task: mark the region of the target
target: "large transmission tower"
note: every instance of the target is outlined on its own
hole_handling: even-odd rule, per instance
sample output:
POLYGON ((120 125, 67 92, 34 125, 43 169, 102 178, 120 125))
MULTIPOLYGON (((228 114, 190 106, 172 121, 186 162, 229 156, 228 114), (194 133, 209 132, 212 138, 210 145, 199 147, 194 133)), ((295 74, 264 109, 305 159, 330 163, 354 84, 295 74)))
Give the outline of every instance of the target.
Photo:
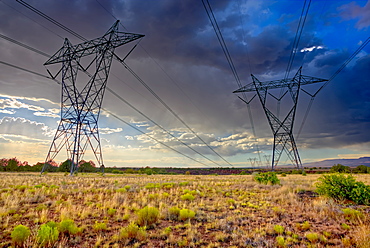
POLYGON ((294 77, 289 79, 276 80, 274 81, 261 82, 252 74, 252 78, 253 82, 233 92, 233 93, 250 92, 257 92, 257 93, 270 126, 273 133, 274 138, 272 160, 272 171, 276 167, 278 163, 283 151, 285 151, 288 157, 297 168, 302 169, 302 164, 293 135, 293 128, 297 106, 299 93, 301 86, 316 83, 328 81, 328 80, 302 75, 301 72, 302 68, 300 68, 294 77), (291 94, 289 94, 292 100, 292 106, 288 108, 288 113, 283 118, 279 118, 279 114, 275 115, 267 106, 267 102, 266 102, 268 95, 274 96, 268 91, 270 90, 279 88, 284 89, 291 94))
POLYGON ((68 39, 65 39, 63 47, 56 52, 44 65, 50 65, 60 63, 62 64, 61 69, 53 76, 54 80, 61 73, 62 94, 61 97, 61 118, 55 135, 49 150, 42 172, 49 166, 48 162, 52 161, 64 146, 71 162, 70 175, 77 171, 79 161, 82 159, 88 145, 91 148, 99 165, 102 170, 104 169, 102 153, 98 127, 98 121, 104 94, 113 56, 122 61, 114 52, 115 48, 143 37, 144 35, 122 32, 118 31, 119 21, 116 21, 110 29, 101 37, 75 45, 72 45, 68 39), (83 86, 77 77, 80 70, 88 75, 87 83, 83 86), (87 64, 85 67, 81 64, 87 64))

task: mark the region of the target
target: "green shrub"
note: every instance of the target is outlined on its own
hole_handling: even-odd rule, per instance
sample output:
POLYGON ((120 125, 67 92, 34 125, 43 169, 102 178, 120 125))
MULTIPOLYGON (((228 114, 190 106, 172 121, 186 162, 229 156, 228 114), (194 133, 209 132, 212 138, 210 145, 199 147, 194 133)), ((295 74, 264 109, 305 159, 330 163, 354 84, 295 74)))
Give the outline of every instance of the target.
POLYGON ((121 229, 119 237, 122 239, 135 239, 141 241, 145 240, 146 236, 147 236, 146 231, 146 227, 140 227, 136 224, 133 222, 131 222, 128 226, 121 229))
POLYGON ((168 211, 168 218, 171 220, 175 220, 179 218, 180 210, 178 207, 171 207, 168 211))
POLYGON ((352 221, 357 221, 363 219, 364 216, 363 213, 357 210, 349 208, 344 208, 346 209, 342 209, 343 214, 344 212, 345 219, 352 221))
POLYGON ((311 243, 314 243, 318 241, 319 239, 319 235, 317 233, 313 233, 314 232, 310 233, 306 233, 305 236, 311 243))
POLYGON ((187 182, 181 182, 180 181, 179 186, 185 186, 189 185, 189 182, 185 181, 187 182))
POLYGON ((181 209, 179 212, 179 220, 184 221, 189 220, 195 217, 195 212, 191 210, 187 209, 181 209))
POLYGON ((124 188, 120 188, 115 191, 119 193, 124 193, 128 191, 124 188))
POLYGON ((303 223, 299 224, 299 228, 302 230, 309 230, 311 227, 311 223, 310 225, 309 221, 304 221, 303 223))
POLYGON ((280 184, 280 181, 277 176, 276 173, 272 172, 268 172, 264 173, 258 173, 254 175, 253 179, 259 183, 267 185, 268 184, 274 185, 276 184, 280 184))
POLYGON ((166 189, 173 188, 175 184, 173 183, 162 183, 161 187, 164 188, 168 188, 166 189))
POLYGON ((285 240, 283 236, 277 236, 276 238, 276 242, 278 247, 286 247, 287 245, 285 240))
POLYGON ((107 211, 107 213, 109 216, 113 216, 116 212, 118 210, 111 208, 110 207, 107 211))
POLYGON ((49 222, 49 223, 41 225, 39 231, 38 229, 37 238, 37 243, 42 247, 53 247, 56 242, 57 241, 59 236, 59 232, 55 224, 55 222, 49 222))
POLYGON ((159 183, 148 183, 144 186, 147 190, 148 189, 160 188, 161 186, 161 184, 159 183))
POLYGON ((345 200, 345 199, 353 201, 358 204, 370 205, 370 186, 365 185, 363 182, 357 182, 353 176, 349 175, 335 174, 330 175, 325 175, 319 178, 316 184, 316 188, 317 193, 330 197, 337 200, 345 200))
POLYGON ((73 220, 69 219, 66 219, 60 222, 58 227, 60 232, 66 234, 76 234, 78 231, 78 229, 73 220))
POLYGON ((149 207, 147 206, 137 212, 138 218, 137 222, 139 226, 151 226, 151 225, 156 223, 159 219, 159 211, 158 209, 154 207, 149 207))
POLYGON ((355 173, 370 173, 370 167, 364 165, 360 165, 356 167, 353 171, 355 173))
POLYGON ((274 227, 274 231, 278 234, 283 234, 285 229, 283 226, 279 225, 275 225, 274 227))
POLYGON ((28 227, 23 225, 19 225, 14 228, 15 229, 11 232, 11 236, 12 240, 15 244, 15 245, 19 245, 22 246, 25 241, 26 241, 30 234, 30 231, 28 227))
POLYGON ((94 230, 98 231, 107 230, 107 226, 106 223, 102 222, 95 221, 95 223, 93 227, 94 230))
POLYGON ((347 224, 345 223, 342 223, 341 226, 344 230, 348 230, 352 228, 347 224))
POLYGON ((180 198, 183 200, 189 201, 193 201, 195 199, 194 195, 190 193, 187 193, 183 195, 182 194, 180 198))
POLYGON ((348 173, 352 172, 351 171, 351 170, 349 166, 346 166, 339 164, 332 166, 330 170, 330 172, 348 173))

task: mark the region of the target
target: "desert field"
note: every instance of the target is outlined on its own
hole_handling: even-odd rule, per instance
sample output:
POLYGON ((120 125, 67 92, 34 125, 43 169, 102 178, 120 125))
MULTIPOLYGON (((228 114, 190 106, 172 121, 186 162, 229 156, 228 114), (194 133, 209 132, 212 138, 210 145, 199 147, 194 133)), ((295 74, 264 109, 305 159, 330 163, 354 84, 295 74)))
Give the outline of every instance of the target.
MULTIPOLYGON (((61 173, 51 173, 41 176, 37 173, 0 173, 0 247, 197 247, 370 247, 370 206, 356 205, 347 201, 338 201, 315 194, 315 184, 321 175, 278 175, 280 185, 266 185, 257 183, 251 175, 232 175, 228 176, 206 175, 195 176, 189 175, 151 175, 79 174, 73 177, 67 176, 61 173)), ((359 181, 370 184, 370 173, 354 176, 359 181)))

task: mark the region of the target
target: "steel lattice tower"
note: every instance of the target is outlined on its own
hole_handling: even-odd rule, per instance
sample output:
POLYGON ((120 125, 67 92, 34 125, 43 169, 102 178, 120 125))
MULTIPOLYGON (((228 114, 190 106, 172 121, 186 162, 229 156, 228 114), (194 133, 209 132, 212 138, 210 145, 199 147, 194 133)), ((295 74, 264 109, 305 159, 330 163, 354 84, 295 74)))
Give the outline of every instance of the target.
POLYGON ((283 151, 287 153, 288 157, 297 168, 302 168, 301 160, 298 151, 293 134, 293 126, 297 108, 298 98, 301 86, 316 83, 328 81, 328 80, 307 76, 301 74, 301 67, 294 77, 289 79, 276 80, 274 81, 261 82, 253 75, 251 75, 253 82, 233 92, 233 93, 250 92, 256 92, 259 98, 268 121, 274 136, 272 163, 272 171, 276 167, 283 151), (269 93, 271 95, 269 91, 270 89, 285 88, 290 94, 292 101, 292 105, 289 109, 287 115, 280 118, 276 115, 267 107, 266 102, 269 93))
POLYGON ((55 135, 49 150, 42 172, 48 167, 48 162, 53 160, 62 148, 66 147, 68 156, 72 163, 70 171, 71 175, 77 171, 79 162, 82 158, 88 146, 91 147, 100 168, 104 169, 103 160, 98 127, 98 121, 105 90, 113 56, 120 60, 114 52, 115 48, 143 37, 144 35, 122 32, 118 32, 118 27, 119 21, 116 21, 112 27, 101 37, 75 45, 72 45, 68 39, 65 39, 63 47, 56 52, 44 65, 50 65, 60 63, 62 64, 61 69, 53 76, 54 80, 61 73, 62 94, 61 95, 61 118, 55 135), (89 78, 85 86, 78 87, 79 81, 77 77, 80 70, 88 74, 89 78), (82 66, 81 59, 88 62, 86 67, 82 66), (89 68, 93 73, 88 72, 89 68))

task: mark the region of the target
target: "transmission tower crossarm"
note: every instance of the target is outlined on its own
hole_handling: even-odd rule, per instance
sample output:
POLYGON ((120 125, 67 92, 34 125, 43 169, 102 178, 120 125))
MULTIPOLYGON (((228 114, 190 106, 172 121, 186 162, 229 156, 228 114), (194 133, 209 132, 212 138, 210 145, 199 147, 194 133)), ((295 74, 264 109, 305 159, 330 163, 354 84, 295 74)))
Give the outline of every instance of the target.
MULTIPOLYGON (((294 79, 296 78, 291 78, 289 79, 285 79, 277 80, 262 82, 261 81, 259 85, 255 85, 252 83, 248 84, 234 91, 233 93, 250 92, 266 89, 266 90, 273 89, 289 87, 296 87, 298 86, 298 82, 294 79)), ((301 77, 300 85, 305 85, 317 83, 329 81, 327 79, 323 79, 314 77, 301 75, 300 77, 301 77)), ((255 78, 253 74, 251 78, 255 78)))
POLYGON ((60 49, 48 60, 43 65, 47 65, 59 63, 65 61, 65 57, 81 58, 96 53, 100 52, 102 46, 108 46, 114 48, 116 48, 123 45, 133 41, 141 38, 145 36, 145 35, 117 31, 119 21, 116 21, 114 25, 101 37, 88 41, 83 42, 76 45, 72 45, 66 37, 65 41, 64 46, 60 49), (68 49, 65 48, 68 47, 68 49))

